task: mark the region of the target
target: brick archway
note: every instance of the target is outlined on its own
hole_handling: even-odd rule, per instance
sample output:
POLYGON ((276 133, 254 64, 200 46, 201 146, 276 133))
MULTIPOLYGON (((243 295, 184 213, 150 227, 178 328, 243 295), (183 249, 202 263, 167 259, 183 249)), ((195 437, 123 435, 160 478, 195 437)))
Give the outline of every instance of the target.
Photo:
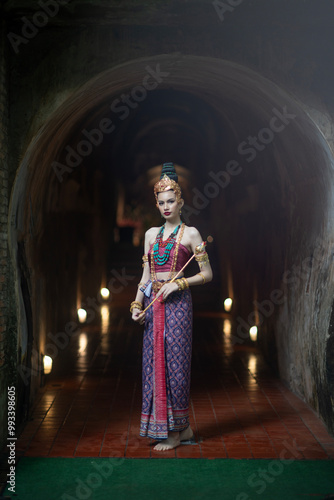
MULTIPOLYGON (((239 306, 236 317, 240 342, 245 341, 242 319, 247 325, 252 317, 262 329, 260 343, 268 356, 277 356, 281 377, 311 404, 328 383, 322 362, 325 356, 328 321, 327 305, 332 303, 333 286, 329 281, 331 267, 329 246, 334 230, 330 214, 333 206, 331 154, 322 135, 294 98, 273 83, 247 68, 230 62, 204 57, 175 55, 159 56, 132 61, 99 74, 63 103, 44 126, 30 146, 22 162, 13 191, 10 218, 18 221, 12 226, 10 246, 19 284, 20 273, 17 263, 17 238, 24 234, 27 262, 32 267, 33 246, 40 244, 50 207, 61 191, 64 176, 69 175, 105 141, 113 142, 115 129, 119 132, 118 141, 124 141, 132 120, 131 110, 146 107, 154 93, 183 93, 208 106, 219 119, 212 131, 214 137, 206 165, 191 163, 199 187, 190 201, 196 217, 204 221, 210 213, 210 226, 215 233, 223 282, 227 277, 226 267, 230 269, 234 278, 231 289, 239 306), (280 288, 282 275, 285 275, 283 295, 275 299, 272 292, 280 288), (307 359, 320 355, 317 365, 310 366, 307 359), (202 210, 199 200, 207 200, 207 205, 202 210), (35 231, 36 240, 28 238, 31 231, 35 231), (316 316, 319 320, 316 325, 310 320, 316 316), (304 262, 306 267, 300 271, 298 265, 304 262)), ((27 333, 20 288, 17 284, 19 316, 22 320, 19 331, 20 345, 27 345, 27 333)), ((37 350, 43 348, 47 327, 35 317, 34 326, 37 350)), ((32 311, 43 310, 43 294, 35 288, 32 311)), ((35 366, 37 375, 32 378, 34 387, 38 387, 39 373, 35 366)), ((326 409, 325 419, 330 422, 332 410, 326 409)))

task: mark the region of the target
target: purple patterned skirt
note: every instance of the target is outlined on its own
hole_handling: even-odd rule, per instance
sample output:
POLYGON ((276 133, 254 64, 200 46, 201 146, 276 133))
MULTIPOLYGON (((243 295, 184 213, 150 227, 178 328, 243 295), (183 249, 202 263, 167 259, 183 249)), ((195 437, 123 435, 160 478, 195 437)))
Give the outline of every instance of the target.
MULTIPOLYGON (((173 292, 165 301, 156 300, 146 313, 145 326, 143 342, 142 379, 142 406, 140 435, 158 439, 164 439, 168 437, 168 431, 181 431, 187 428, 189 424, 189 405, 192 341, 192 300, 190 290, 173 292)), ((154 298, 155 293, 151 291, 150 296, 145 298, 144 304, 146 308, 154 298)))

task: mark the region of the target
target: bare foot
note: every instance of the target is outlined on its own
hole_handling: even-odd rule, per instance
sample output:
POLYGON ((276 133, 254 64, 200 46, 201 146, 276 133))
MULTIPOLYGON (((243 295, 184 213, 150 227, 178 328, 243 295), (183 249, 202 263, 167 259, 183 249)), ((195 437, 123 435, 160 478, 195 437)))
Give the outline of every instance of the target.
POLYGON ((193 438, 194 434, 190 426, 190 424, 186 429, 180 432, 180 441, 187 441, 193 438))
POLYGON ((159 451, 164 451, 173 449, 180 445, 180 433, 178 432, 169 432, 168 438, 154 446, 154 450, 159 451))

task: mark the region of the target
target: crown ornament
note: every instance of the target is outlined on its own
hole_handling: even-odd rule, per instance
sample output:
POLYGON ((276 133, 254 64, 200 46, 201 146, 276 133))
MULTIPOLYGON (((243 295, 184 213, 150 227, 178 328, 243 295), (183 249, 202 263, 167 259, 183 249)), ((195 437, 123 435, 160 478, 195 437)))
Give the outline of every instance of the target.
POLYGON ((177 202, 180 202, 182 194, 181 195, 181 190, 180 186, 177 181, 178 181, 178 177, 175 171, 174 164, 172 163, 164 163, 162 169, 161 178, 154 186, 154 192, 157 203, 158 201, 158 193, 173 190, 176 196, 177 202))

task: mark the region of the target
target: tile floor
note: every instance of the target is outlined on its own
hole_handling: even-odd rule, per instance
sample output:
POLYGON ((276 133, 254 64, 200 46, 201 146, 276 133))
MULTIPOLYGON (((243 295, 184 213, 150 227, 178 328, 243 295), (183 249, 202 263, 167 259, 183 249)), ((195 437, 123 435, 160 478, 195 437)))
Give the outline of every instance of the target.
POLYGON ((55 358, 52 373, 46 377, 46 383, 39 393, 29 419, 17 441, 17 454, 28 456, 51 457, 118 457, 147 458, 163 457, 190 458, 250 458, 321 459, 334 458, 334 440, 316 414, 296 396, 272 373, 259 352, 252 346, 232 347, 228 333, 224 334, 225 320, 217 315, 201 314, 195 318, 192 371, 191 424, 196 436, 196 444, 187 444, 163 453, 154 451, 150 440, 139 437, 139 426, 141 399, 141 350, 142 328, 131 322, 127 307, 110 309, 109 321, 100 328, 89 326, 73 337, 69 346, 55 358))

